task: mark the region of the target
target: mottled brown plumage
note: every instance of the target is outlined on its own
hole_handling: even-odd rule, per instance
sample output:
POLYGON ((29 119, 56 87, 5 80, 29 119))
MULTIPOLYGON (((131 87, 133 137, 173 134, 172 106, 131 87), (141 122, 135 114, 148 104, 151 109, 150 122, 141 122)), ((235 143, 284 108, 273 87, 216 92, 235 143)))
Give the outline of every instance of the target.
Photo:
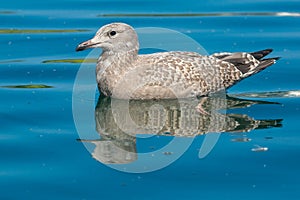
POLYGON ((160 99, 181 98, 205 96, 229 88, 239 81, 258 72, 275 63, 278 58, 261 59, 273 50, 269 49, 252 53, 220 53, 209 56, 204 56, 194 52, 184 52, 176 51, 157 53, 152 54, 138 55, 139 45, 137 34, 131 26, 123 23, 113 23, 104 26, 99 29, 94 38, 79 45, 76 50, 78 51, 93 47, 98 47, 104 49, 98 60, 96 71, 97 76, 98 88, 104 95, 122 99, 160 99))

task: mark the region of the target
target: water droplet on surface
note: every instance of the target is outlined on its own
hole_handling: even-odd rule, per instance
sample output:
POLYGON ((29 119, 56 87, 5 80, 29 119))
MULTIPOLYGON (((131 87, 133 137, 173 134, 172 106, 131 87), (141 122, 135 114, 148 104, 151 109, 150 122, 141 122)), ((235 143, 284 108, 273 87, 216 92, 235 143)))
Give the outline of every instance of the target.
POLYGON ((257 147, 251 149, 251 151, 256 152, 261 152, 268 151, 268 147, 262 147, 258 145, 254 145, 257 147))

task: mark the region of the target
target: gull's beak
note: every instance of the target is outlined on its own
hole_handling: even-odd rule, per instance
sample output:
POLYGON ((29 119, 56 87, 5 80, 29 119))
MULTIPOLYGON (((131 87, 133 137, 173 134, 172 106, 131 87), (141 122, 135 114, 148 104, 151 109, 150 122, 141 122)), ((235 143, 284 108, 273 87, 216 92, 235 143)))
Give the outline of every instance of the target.
POLYGON ((87 40, 89 41, 86 41, 80 44, 76 47, 76 51, 82 51, 86 49, 90 48, 97 43, 93 43, 91 40, 87 40))

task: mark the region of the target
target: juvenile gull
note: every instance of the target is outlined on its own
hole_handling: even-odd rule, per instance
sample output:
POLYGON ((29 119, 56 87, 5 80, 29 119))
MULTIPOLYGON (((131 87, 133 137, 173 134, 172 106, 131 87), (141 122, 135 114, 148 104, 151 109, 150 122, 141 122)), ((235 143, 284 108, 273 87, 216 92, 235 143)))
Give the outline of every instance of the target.
POLYGON ((218 53, 207 56, 201 55, 195 52, 176 51, 155 53, 151 54, 138 55, 139 47, 139 43, 137 35, 135 31, 130 25, 123 23, 112 23, 101 27, 93 38, 78 45, 75 51, 81 51, 90 48, 102 48, 102 53, 98 60, 96 70, 96 77, 99 90, 106 96, 123 99, 160 99, 183 98, 205 96, 228 88, 243 79, 257 73, 275 63, 278 58, 270 58, 264 59, 265 56, 272 52, 272 49, 268 49, 251 53, 240 52, 234 53, 218 53))

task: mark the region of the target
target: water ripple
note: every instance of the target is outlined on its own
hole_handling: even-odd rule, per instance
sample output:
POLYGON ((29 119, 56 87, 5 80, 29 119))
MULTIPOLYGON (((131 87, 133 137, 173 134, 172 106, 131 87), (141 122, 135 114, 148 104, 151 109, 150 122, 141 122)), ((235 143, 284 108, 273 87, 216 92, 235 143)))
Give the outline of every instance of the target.
POLYGON ((269 16, 290 17, 300 17, 300 12, 223 12, 221 13, 128 13, 108 14, 100 14, 96 16, 99 17, 219 17, 238 16, 260 16, 260 17, 265 16, 269 16))

